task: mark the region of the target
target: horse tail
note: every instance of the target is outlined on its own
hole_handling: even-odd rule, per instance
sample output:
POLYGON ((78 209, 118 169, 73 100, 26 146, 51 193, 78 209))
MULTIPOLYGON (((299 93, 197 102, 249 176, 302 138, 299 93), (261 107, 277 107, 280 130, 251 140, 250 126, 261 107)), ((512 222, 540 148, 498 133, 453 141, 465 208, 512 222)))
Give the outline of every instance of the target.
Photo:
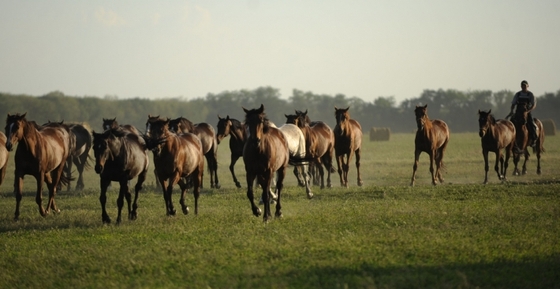
POLYGON ((59 184, 57 185, 62 186, 67 186, 71 183, 70 182, 75 180, 75 178, 71 177, 64 173, 62 173, 60 177, 59 184))

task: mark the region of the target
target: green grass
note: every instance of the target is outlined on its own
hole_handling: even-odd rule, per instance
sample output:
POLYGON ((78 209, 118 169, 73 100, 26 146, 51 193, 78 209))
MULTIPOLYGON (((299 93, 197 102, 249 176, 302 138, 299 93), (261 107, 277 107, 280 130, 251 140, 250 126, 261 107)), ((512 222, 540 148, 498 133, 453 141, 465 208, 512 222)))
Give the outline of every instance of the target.
MULTIPOLYGON (((38 213, 34 198, 34 178, 26 176, 20 221, 13 222, 14 200, 11 187, 13 176, 9 172, 0 190, 0 288, 139 288, 357 288, 556 288, 560 282, 560 180, 560 137, 548 137, 545 143, 546 151, 542 158, 543 175, 536 175, 535 157, 531 156, 528 175, 513 177, 510 163, 507 183, 501 183, 493 171, 489 172, 490 185, 482 185, 484 171, 479 138, 474 134, 452 134, 446 157, 445 184, 434 187, 430 185, 427 154, 421 156, 415 187, 410 187, 414 147, 412 134, 394 134, 389 142, 365 142, 361 166, 365 187, 357 187, 355 166, 350 167, 350 189, 340 188, 337 174, 333 175, 334 188, 321 190, 314 186, 314 199, 307 200, 304 189, 296 186, 295 178, 290 172, 283 197, 283 218, 266 223, 252 215, 245 191, 243 161, 235 168, 244 188, 235 189, 228 170, 229 158, 227 143, 220 146, 220 178, 222 190, 204 189, 199 204, 199 215, 166 217, 162 194, 154 189, 152 175, 140 196, 138 221, 124 220, 121 225, 102 225, 98 195, 98 176, 90 169, 86 176, 86 191, 59 192, 56 199, 62 213, 43 218, 38 213)), ((108 196, 108 208, 111 218, 116 219, 116 182, 108 196)), ((178 193, 173 199, 178 206, 178 193)))

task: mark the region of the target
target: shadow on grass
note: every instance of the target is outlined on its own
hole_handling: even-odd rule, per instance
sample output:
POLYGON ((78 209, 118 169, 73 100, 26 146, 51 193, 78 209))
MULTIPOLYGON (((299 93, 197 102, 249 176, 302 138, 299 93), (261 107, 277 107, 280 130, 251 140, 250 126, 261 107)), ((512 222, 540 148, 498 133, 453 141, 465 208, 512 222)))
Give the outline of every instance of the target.
POLYGON ((515 261, 501 261, 489 263, 463 264, 455 264, 432 266, 411 265, 387 267, 379 267, 372 264, 364 264, 357 268, 331 267, 312 268, 305 270, 300 269, 288 272, 283 276, 277 276, 273 278, 263 277, 262 283, 258 283, 259 277, 234 287, 267 287, 290 288, 560 288, 560 255, 553 256, 515 261), (276 284, 272 279, 276 279, 280 281, 276 284))

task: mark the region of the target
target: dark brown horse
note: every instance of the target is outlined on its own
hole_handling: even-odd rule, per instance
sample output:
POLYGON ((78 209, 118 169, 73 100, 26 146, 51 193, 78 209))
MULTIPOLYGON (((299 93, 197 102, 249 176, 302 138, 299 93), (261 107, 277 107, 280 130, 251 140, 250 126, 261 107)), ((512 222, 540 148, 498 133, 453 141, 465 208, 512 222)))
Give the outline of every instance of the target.
MULTIPOLYGON (((84 189, 83 173, 85 169, 90 167, 89 162, 89 153, 91 149, 93 140, 92 135, 88 128, 82 124, 74 123, 66 124, 62 122, 48 122, 42 126, 57 126, 61 125, 66 126, 70 133, 71 140, 70 143, 70 153, 65 166, 65 173, 69 181, 67 187, 67 191, 71 191, 72 170, 72 166, 75 165, 79 174, 76 186, 76 190, 80 190, 84 189)), ((60 185, 57 190, 61 190, 60 185)))
POLYGON ((338 173, 340 177, 341 186, 348 187, 348 175, 350 163, 354 152, 356 156, 357 182, 358 186, 362 186, 363 182, 361 178, 360 169, 361 147, 363 132, 362 134, 361 126, 358 121, 351 119, 349 112, 348 113, 349 107, 345 109, 340 109, 335 106, 336 125, 333 131, 335 139, 335 152, 338 170, 338 173), (343 159, 346 155, 346 161, 343 159))
POLYGON ((271 126, 264 112, 264 105, 261 104, 260 108, 256 109, 250 109, 242 108, 245 112, 245 123, 249 130, 249 134, 243 150, 243 159, 245 164, 247 187, 247 196, 251 204, 252 211, 255 216, 260 216, 261 211, 255 203, 253 189, 253 184, 256 178, 262 189, 262 197, 264 208, 263 221, 267 221, 272 217, 270 205, 270 191, 275 172, 277 174, 276 187, 276 196, 277 194, 275 217, 282 217, 281 204, 281 193, 286 172, 290 156, 287 142, 283 133, 277 128, 271 126))
POLYGON ((225 137, 230 136, 229 147, 231 152, 231 156, 229 168, 234 182, 237 188, 241 188, 241 184, 236 177, 234 167, 238 159, 243 156, 243 148, 245 143, 246 137, 246 130, 243 124, 239 120, 232 118, 230 118, 228 114, 225 118, 221 118, 218 114, 217 134, 216 136, 218 145, 225 137))
POLYGON ((299 127, 303 132, 306 142, 306 158, 311 158, 320 175, 320 184, 321 188, 325 188, 323 164, 327 171, 327 187, 332 187, 331 178, 332 161, 334 150, 334 142, 335 142, 333 130, 325 123, 321 121, 316 121, 310 127, 308 120, 307 109, 305 112, 298 112, 297 110, 295 115, 285 115, 286 119, 286 123, 292 123, 299 127))
POLYGON ((415 140, 415 158, 413 168, 413 172, 410 185, 413 186, 415 182, 415 178, 419 157, 422 152, 426 152, 430 158, 430 170, 432 177, 432 184, 436 186, 438 178, 440 184, 444 182, 442 175, 444 153, 449 140, 449 130, 447 124, 443 121, 438 119, 430 120, 427 114, 427 105, 421 106, 416 105, 415 111, 417 128, 415 140), (434 163, 435 161, 436 168, 434 173, 434 163))
POLYGON ((107 119, 103 118, 103 122, 102 126, 103 130, 116 129, 123 129, 123 130, 137 134, 139 136, 141 136, 141 134, 137 129, 137 128, 132 125, 129 124, 121 125, 116 121, 116 118, 111 119, 107 119))
POLYGON ((211 188, 220 188, 217 171, 218 171, 217 152, 218 148, 218 144, 214 128, 210 124, 203 122, 194 124, 184 117, 180 117, 169 121, 169 129, 174 132, 181 133, 193 133, 201 140, 204 155, 207 161, 209 174, 210 174, 210 180, 211 188))
POLYGON ((101 191, 99 199, 101 204, 102 212, 102 219, 103 223, 110 223, 111 220, 106 211, 106 191, 112 180, 120 183, 119 195, 117 201, 118 209, 117 224, 121 222, 121 214, 125 197, 128 205, 128 216, 129 220, 135 220, 137 217, 137 204, 138 194, 146 177, 149 163, 149 159, 143 139, 136 134, 127 132, 121 129, 110 129, 100 133, 93 132, 93 148, 95 159, 95 172, 100 175, 100 187, 101 191), (129 181, 137 177, 134 201, 131 203, 131 194, 129 190, 129 181))
POLYGON ((506 180, 506 174, 509 161, 515 142, 516 131, 514 125, 510 121, 501 119, 497 120, 493 117, 490 110, 487 112, 478 110, 479 120, 479 135, 481 138, 481 143, 485 166, 485 175, 484 184, 488 184, 488 173, 489 169, 488 160, 488 153, 493 151, 496 155, 496 159, 494 168, 500 180, 506 180), (505 161, 501 151, 505 149, 505 161), (499 162, 501 166, 497 166, 499 162))
MULTIPOLYGON (((528 115, 527 104, 523 102, 519 102, 516 106, 516 110, 511 120, 515 127, 516 131, 516 136, 514 154, 514 168, 513 175, 527 174, 526 164, 530 155, 528 151, 529 136, 527 126, 527 119, 528 115), (524 160, 521 173, 517 167, 521 157, 521 156, 524 155, 524 160)), ((537 157, 537 174, 541 174, 541 168, 540 163, 541 153, 545 152, 544 145, 544 131, 542 123, 538 118, 534 118, 534 122, 536 126, 537 139, 532 141, 534 142, 533 151, 537 157)))
POLYGON ((6 135, 2 132, 0 132, 0 185, 1 185, 4 179, 7 169, 8 162, 9 158, 9 153, 6 147, 7 140, 6 135))
POLYGON ((41 216, 46 216, 51 209, 55 212, 60 212, 54 200, 59 182, 65 183, 68 181, 63 174, 64 166, 70 152, 69 144, 70 142, 70 132, 63 127, 45 127, 39 130, 34 122, 26 121, 25 114, 8 114, 5 129, 7 138, 6 147, 10 151, 16 143, 18 144, 14 158, 15 164, 14 189, 16 199, 15 220, 18 220, 20 213, 20 204, 22 196, 23 179, 25 175, 31 175, 36 178, 37 184, 36 202, 41 216), (42 194, 43 182, 46 182, 49 192, 49 199, 46 210, 42 207, 42 194))
POLYGON ((173 206, 172 197, 173 186, 178 183, 181 189, 181 198, 180 202, 184 214, 188 214, 189 210, 185 202, 188 185, 192 185, 195 204, 195 214, 198 214, 198 201, 201 186, 204 167, 204 160, 201 141, 197 136, 191 133, 177 134, 169 130, 169 119, 157 119, 150 123, 150 134, 145 136, 147 148, 154 151, 154 163, 156 170, 157 177, 162 187, 166 208, 167 215, 175 215, 176 211, 173 206))

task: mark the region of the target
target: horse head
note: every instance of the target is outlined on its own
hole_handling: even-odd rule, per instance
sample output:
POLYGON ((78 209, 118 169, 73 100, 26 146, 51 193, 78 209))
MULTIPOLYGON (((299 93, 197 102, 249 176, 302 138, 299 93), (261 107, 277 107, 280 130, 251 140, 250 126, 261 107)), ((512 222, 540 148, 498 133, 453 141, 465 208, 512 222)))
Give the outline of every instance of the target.
POLYGON ((115 118, 111 119, 107 119, 103 118, 103 122, 102 127, 104 131, 114 128, 117 128, 119 125, 115 118))
POLYGON ((18 141, 22 139, 24 131, 24 127, 27 121, 25 120, 26 113, 20 115, 19 113, 12 115, 8 113, 6 121, 5 132, 7 140, 5 145, 7 150, 10 151, 12 150, 14 145, 18 143, 18 141))
POLYGON ((511 119, 512 122, 517 125, 521 126, 526 124, 528 115, 528 103, 524 101, 518 101, 516 106, 516 110, 514 114, 511 119))
POLYGON ((285 114, 286 119, 286 123, 289 124, 293 124, 299 127, 299 118, 297 114, 291 114, 289 115, 285 114))
POLYGON ((149 118, 149 124, 150 130, 149 135, 147 132, 143 137, 146 144, 146 148, 153 151, 156 157, 161 149, 161 145, 165 143, 167 138, 170 133, 169 126, 170 118, 164 119, 157 117, 149 118))
POLYGON ((153 116, 149 114, 148 117, 146 124, 146 126, 145 135, 149 137, 151 132, 151 127, 152 123, 159 119, 160 119, 159 115, 157 116, 153 116))
POLYGON ((417 125, 418 130, 422 130, 425 126, 427 117, 427 104, 423 106, 416 105, 415 109, 415 113, 417 125))
POLYGON ((103 171, 105 164, 108 159, 113 160, 113 155, 109 147, 109 142, 108 137, 109 139, 110 130, 107 130, 103 133, 96 133, 94 130, 92 134, 93 136, 93 144, 92 148, 94 153, 95 161, 95 172, 100 175, 103 171))
POLYGON ((218 144, 220 144, 221 140, 230 134, 232 123, 228 115, 224 118, 223 118, 218 115, 217 134, 217 136, 216 134, 218 144))
POLYGON ((259 143, 262 138, 264 134, 268 132, 269 122, 264 111, 264 105, 263 104, 257 109, 251 109, 249 110, 243 107, 246 114, 245 123, 248 128, 248 136, 247 141, 252 142, 259 143))
POLYGON ((350 119, 350 114, 348 113, 349 107, 345 108, 347 109, 339 108, 338 109, 335 105, 335 115, 337 126, 339 126, 341 130, 341 131, 343 134, 346 126, 346 125, 350 119))
POLYGON ((487 112, 479 110, 478 109, 479 120, 478 118, 479 126, 479 136, 482 137, 485 135, 491 124, 495 121, 491 114, 491 109, 487 112))

